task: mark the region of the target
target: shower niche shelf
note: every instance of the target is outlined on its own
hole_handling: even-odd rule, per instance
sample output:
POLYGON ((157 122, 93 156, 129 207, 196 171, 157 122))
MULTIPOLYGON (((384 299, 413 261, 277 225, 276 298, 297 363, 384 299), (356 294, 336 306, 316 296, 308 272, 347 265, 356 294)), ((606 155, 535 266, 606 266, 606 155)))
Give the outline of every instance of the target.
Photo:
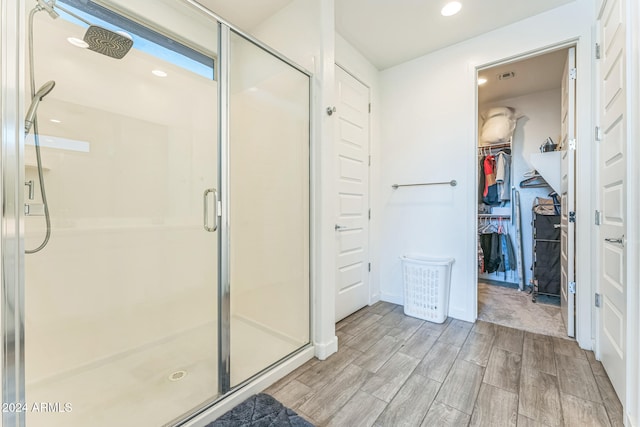
MULTIPOLYGON (((25 169, 29 170, 32 169, 37 169, 37 161, 35 153, 31 152, 25 152, 24 163, 25 169)), ((43 155, 42 158, 42 167, 44 171, 50 171, 50 166, 47 161, 47 157, 43 155)))
MULTIPOLYGON (((36 169, 37 171, 37 164, 35 163, 25 163, 25 168, 28 169, 36 169)), ((50 167, 43 163, 42 168, 45 171, 50 171, 50 167)))

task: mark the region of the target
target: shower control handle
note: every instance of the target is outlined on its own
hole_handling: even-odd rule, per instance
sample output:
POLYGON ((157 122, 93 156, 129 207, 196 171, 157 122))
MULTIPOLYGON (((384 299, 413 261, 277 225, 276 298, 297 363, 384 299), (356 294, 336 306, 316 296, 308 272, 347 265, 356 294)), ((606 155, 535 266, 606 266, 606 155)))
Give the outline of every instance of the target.
POLYGON ((218 215, 219 217, 218 208, 218 204, 219 204, 217 191, 213 188, 209 188, 204 191, 203 199, 204 211, 204 227, 205 231, 210 232, 215 232, 218 228, 218 215), (214 213, 214 222, 213 226, 209 226, 209 204, 208 202, 210 193, 213 193, 214 201, 213 199, 214 213))
POLYGON ((25 216, 45 216, 45 205, 41 203, 40 204, 36 203, 25 203, 24 206, 24 210, 25 216))
POLYGON ((29 189, 28 194, 28 199, 30 200, 34 200, 34 181, 32 180, 30 180, 25 182, 25 187, 26 185, 29 189))

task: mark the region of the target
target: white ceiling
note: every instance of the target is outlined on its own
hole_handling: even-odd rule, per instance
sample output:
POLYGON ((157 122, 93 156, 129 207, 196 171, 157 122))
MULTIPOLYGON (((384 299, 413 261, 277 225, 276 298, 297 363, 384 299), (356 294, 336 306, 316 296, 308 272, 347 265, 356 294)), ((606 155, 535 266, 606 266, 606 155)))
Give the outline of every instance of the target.
POLYGON ((294 0, 235 0, 231 1, 227 0, 194 0, 213 12, 217 15, 242 30, 249 31, 273 15, 293 1, 294 0))
MULTIPOLYGON (((449 0, 335 0, 335 14, 336 30, 378 68, 382 70, 534 15, 569 3, 574 0, 459 0, 463 5, 461 12, 453 17, 445 18, 440 13, 440 9, 449 0)), ((479 87, 478 100, 480 105, 503 99, 541 91, 559 88, 566 55, 565 49, 511 63, 499 65, 479 72, 479 77, 488 77, 488 83, 479 87), (513 79, 500 81, 495 76, 511 70, 516 74, 513 79)), ((294 0, 233 0, 196 0, 243 30, 250 31, 294 0)))
POLYGON ((561 88, 562 74, 567 56, 567 49, 560 50, 514 62, 497 66, 479 71, 478 77, 487 78, 487 83, 478 87, 478 104, 482 105, 507 98, 512 98, 541 91, 561 88), (515 76, 507 80, 498 80, 497 75, 507 72, 514 72, 515 76))
MULTIPOLYGON (((335 0, 335 20, 337 32, 362 53, 373 65, 382 70, 501 27, 574 1, 569 0, 459 0, 463 6, 460 13, 449 18, 441 16, 440 9, 449 0, 335 0)), ((289 4, 293 0, 195 0, 240 28, 250 32, 256 26, 289 4)))
POLYGON ((335 0, 336 30, 374 64, 378 69, 382 70, 487 32, 573 1, 574 0, 459 0, 462 4, 462 9, 458 14, 451 17, 443 17, 439 11, 448 0, 335 0))

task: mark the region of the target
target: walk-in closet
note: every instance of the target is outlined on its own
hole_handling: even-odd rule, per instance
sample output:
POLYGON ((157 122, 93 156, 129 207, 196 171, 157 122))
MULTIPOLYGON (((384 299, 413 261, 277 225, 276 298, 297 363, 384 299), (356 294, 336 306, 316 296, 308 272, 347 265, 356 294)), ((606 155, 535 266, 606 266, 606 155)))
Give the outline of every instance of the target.
POLYGON ((568 291, 567 258, 561 248, 561 236, 567 237, 562 224, 562 198, 568 194, 567 172, 562 160, 573 144, 573 119, 568 121, 570 104, 575 105, 575 92, 568 86, 575 78, 574 47, 563 48, 484 69, 478 71, 478 133, 477 156, 478 180, 477 208, 478 286, 478 318, 512 327, 550 335, 567 336, 567 329, 562 312, 570 297, 562 297, 563 279, 568 291))

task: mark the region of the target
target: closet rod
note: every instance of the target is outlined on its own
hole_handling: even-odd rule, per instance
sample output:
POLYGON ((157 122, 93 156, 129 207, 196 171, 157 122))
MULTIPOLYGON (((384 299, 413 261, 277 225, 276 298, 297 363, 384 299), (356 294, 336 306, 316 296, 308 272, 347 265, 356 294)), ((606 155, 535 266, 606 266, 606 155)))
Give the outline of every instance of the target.
POLYGON ((396 189, 400 187, 417 186, 439 185, 448 185, 452 186, 452 187, 457 185, 457 181, 455 180, 450 180, 452 181, 442 182, 418 183, 412 184, 394 184, 393 183, 392 188, 396 189))
POLYGON ((511 142, 506 142, 504 143, 497 143, 485 145, 482 145, 478 146, 479 151, 480 150, 487 149, 491 150, 492 149, 506 148, 510 148, 512 144, 511 142))

